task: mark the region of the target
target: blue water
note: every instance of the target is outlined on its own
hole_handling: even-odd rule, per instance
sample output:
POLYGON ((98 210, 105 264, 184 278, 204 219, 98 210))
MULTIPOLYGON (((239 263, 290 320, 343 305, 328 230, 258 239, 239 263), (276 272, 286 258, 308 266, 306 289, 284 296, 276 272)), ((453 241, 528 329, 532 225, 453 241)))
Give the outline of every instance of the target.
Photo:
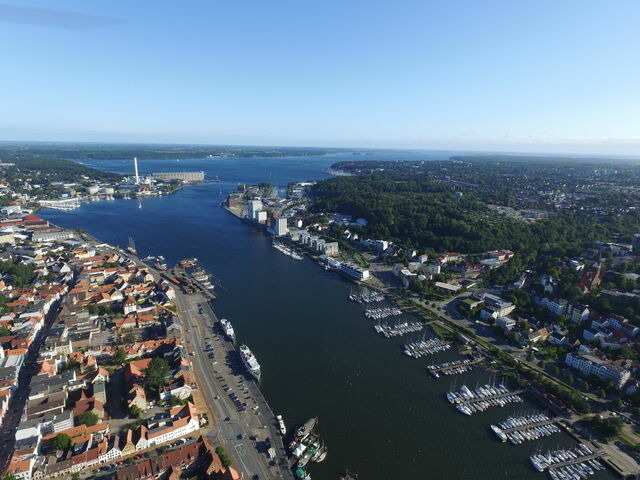
MULTIPOLYGON (((335 274, 327 272, 309 260, 295 261, 274 250, 268 237, 219 208, 220 203, 240 183, 256 183, 266 181, 284 187, 287 182, 323 178, 330 164, 341 159, 447 159, 448 153, 411 154, 351 157, 347 155, 321 157, 252 159, 140 160, 140 172, 204 170, 209 178, 217 176, 223 181, 190 186, 169 197, 92 202, 70 212, 43 210, 40 215, 64 227, 81 227, 107 243, 125 245, 132 235, 141 256, 162 254, 170 264, 181 258, 195 256, 221 283, 214 306, 218 314, 231 320, 241 341, 245 342, 255 351, 264 372, 261 388, 276 413, 282 414, 290 427, 318 415, 319 430, 330 450, 324 463, 310 467, 314 480, 333 480, 345 467, 360 474, 361 480, 409 479, 545 479, 530 467, 527 457, 539 446, 546 448, 572 444, 567 436, 554 436, 547 440, 514 447, 497 442, 487 426, 525 407, 521 405, 492 410, 469 418, 454 411, 443 396, 453 380, 448 378, 435 381, 426 375, 424 365, 457 357, 453 351, 418 361, 400 354, 402 339, 387 340, 373 333, 371 321, 364 318, 361 306, 346 299, 353 285, 335 274)), ((82 162, 112 172, 132 173, 131 160, 82 162)), ((487 374, 479 370, 456 379, 472 385, 490 380, 487 374)), ((601 474, 592 478, 611 478, 601 474)))

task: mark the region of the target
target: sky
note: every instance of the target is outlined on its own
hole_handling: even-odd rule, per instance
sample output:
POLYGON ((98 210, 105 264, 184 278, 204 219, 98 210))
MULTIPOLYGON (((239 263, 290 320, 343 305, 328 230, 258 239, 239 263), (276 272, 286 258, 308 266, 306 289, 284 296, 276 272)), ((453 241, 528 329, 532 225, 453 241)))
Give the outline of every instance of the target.
POLYGON ((597 1, 387 0, 252 0, 164 1, 76 0, 0 2, 0 140, 188 143, 434 149, 627 155, 640 155, 640 1, 597 1))

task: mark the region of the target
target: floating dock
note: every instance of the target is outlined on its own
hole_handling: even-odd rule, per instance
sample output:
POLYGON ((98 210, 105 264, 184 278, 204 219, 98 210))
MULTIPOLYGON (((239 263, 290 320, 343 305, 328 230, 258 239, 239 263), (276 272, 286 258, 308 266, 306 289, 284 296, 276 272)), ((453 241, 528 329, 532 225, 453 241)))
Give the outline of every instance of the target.
POLYGON ((501 422, 497 425, 491 425, 492 430, 502 442, 508 441, 515 445, 545 437, 561 431, 560 427, 556 425, 558 418, 551 418, 544 414, 540 413, 526 416, 510 417, 501 422))
POLYGON ((429 372, 434 378, 438 378, 442 375, 449 376, 464 373, 471 370, 473 366, 482 361, 482 357, 473 357, 475 358, 446 362, 439 364, 433 364, 426 367, 429 372))
POLYGON ((525 390, 509 390, 505 385, 486 385, 479 387, 472 391, 464 385, 459 391, 449 391, 446 395, 449 402, 456 406, 457 410, 466 415, 471 415, 475 413, 481 412, 491 407, 498 406, 502 407, 510 403, 523 402, 521 395, 525 390))
POLYGON ((584 444, 580 444, 572 449, 563 449, 557 450, 543 454, 535 454, 530 457, 530 460, 535 469, 541 472, 547 471, 552 480, 565 480, 584 479, 598 470, 603 470, 605 468, 599 460, 603 453, 602 451, 593 451, 584 444))
POLYGON ((380 320, 392 316, 396 316, 402 314, 402 310, 397 307, 373 307, 365 310, 364 314, 367 318, 376 320, 380 320))
POLYGON ((420 358, 423 356, 432 354, 448 350, 451 346, 451 342, 444 341, 437 338, 426 340, 422 340, 408 343, 403 346, 403 353, 408 356, 415 358, 420 358))
POLYGON ((418 321, 404 321, 391 326, 387 325, 378 325, 380 324, 374 326, 375 331, 380 334, 387 338, 405 335, 405 334, 418 332, 423 329, 423 324, 418 321))

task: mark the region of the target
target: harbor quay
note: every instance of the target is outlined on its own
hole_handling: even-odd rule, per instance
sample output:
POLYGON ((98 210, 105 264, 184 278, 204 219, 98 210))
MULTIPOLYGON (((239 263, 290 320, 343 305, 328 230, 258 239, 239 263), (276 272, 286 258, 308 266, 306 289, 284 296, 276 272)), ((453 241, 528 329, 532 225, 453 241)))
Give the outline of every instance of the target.
POLYGON ((209 302, 215 298, 211 292, 205 288, 183 269, 177 268, 164 273, 147 266, 151 270, 165 278, 189 278, 193 281, 187 294, 181 289, 176 289, 176 301, 179 316, 183 323, 183 338, 194 369, 201 396, 211 414, 212 421, 207 435, 226 447, 232 454, 245 479, 293 479, 283 441, 275 416, 254 380, 245 372, 234 344, 220 335, 219 322, 209 302))
POLYGON ((211 434, 217 438, 219 442, 228 446, 248 479, 257 475, 261 478, 292 478, 281 434, 277 430, 277 420, 253 379, 246 374, 234 345, 219 334, 216 315, 202 296, 196 295, 180 295, 178 301, 185 323, 185 339, 187 343, 187 349, 197 372, 200 385, 207 403, 216 420, 216 424, 211 434))

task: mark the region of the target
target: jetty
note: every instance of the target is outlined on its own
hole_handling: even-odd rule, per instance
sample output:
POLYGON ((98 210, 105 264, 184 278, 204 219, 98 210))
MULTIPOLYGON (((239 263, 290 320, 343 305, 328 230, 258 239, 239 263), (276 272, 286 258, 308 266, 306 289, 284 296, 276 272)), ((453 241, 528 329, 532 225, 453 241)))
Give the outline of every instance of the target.
POLYGON ((561 431, 560 427, 555 424, 560 418, 551 418, 544 414, 540 413, 526 416, 509 417, 496 425, 491 425, 490 428, 502 442, 508 441, 515 445, 545 437, 561 431))
POLYGON ((473 366, 482 361, 483 357, 474 357, 472 358, 429 365, 426 367, 430 374, 435 378, 439 378, 440 375, 444 375, 449 376, 464 373, 471 370, 473 366))
POLYGON ((410 342, 403 346, 403 353, 408 356, 415 358, 420 358, 423 356, 432 354, 448 350, 451 346, 451 342, 447 342, 437 338, 433 338, 428 340, 423 339, 418 341, 410 342))
POLYGON ((374 307, 366 309, 364 313, 365 317, 370 319, 379 320, 392 316, 396 316, 402 314, 402 310, 400 308, 393 306, 389 307, 374 307))
POLYGON ((516 390, 510 390, 504 385, 486 385, 479 387, 472 391, 465 385, 458 391, 449 391, 446 395, 449 402, 456 406, 457 410, 466 415, 471 415, 475 413, 481 412, 491 407, 499 406, 502 407, 510 403, 515 403, 524 401, 520 395, 526 391, 522 389, 516 390))
POLYGON ((380 334, 387 338, 390 338, 420 331, 423 329, 423 324, 418 321, 405 321, 392 325, 382 325, 378 324, 374 326, 375 331, 380 334))
POLYGON ((605 468, 599 460, 604 452, 599 450, 594 451, 585 444, 580 444, 572 449, 561 449, 543 454, 537 454, 531 455, 530 460, 535 469, 541 472, 547 471, 552 480, 567 480, 579 478, 583 479, 597 471, 605 468))

